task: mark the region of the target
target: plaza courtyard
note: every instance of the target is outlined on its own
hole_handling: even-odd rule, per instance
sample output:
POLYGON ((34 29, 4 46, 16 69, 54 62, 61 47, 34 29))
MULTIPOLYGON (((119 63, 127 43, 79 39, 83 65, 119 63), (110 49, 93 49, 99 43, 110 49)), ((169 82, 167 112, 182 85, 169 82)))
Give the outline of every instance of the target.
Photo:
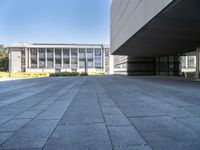
POLYGON ((13 150, 17 149, 50 150, 200 150, 200 82, 193 81, 172 77, 136 77, 114 76, 89 76, 87 77, 51 77, 0 82, 0 149, 6 149, 13 150))

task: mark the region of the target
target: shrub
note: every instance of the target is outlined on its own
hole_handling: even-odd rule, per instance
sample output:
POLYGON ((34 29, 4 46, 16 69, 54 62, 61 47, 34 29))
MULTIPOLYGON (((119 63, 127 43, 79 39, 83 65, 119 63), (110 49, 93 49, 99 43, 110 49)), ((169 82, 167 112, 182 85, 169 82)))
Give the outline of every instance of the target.
POLYGON ((54 73, 50 73, 51 78, 52 77, 63 76, 78 76, 81 74, 78 72, 58 72, 54 73))
POLYGON ((80 76, 88 76, 88 73, 80 73, 80 76))
POLYGON ((51 78, 52 77, 65 76, 87 76, 88 74, 89 73, 85 73, 73 72, 58 72, 54 73, 50 73, 51 78))

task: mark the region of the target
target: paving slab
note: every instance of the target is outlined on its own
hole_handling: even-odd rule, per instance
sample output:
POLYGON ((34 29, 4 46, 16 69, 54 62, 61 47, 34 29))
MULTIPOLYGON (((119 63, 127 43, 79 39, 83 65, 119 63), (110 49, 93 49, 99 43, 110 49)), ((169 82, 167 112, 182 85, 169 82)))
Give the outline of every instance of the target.
POLYGON ((85 124, 100 123, 104 122, 101 112, 100 108, 98 107, 69 107, 65 113, 63 117, 60 122, 62 124, 85 124))
POLYGON ((0 149, 25 149, 42 148, 45 144, 55 128, 58 122, 58 120, 35 120, 29 123, 29 124, 14 135, 5 142, 0 149))
POLYGON ((108 129, 111 139, 113 145, 115 146, 119 146, 138 145, 146 144, 146 142, 144 140, 133 126, 121 126, 115 127, 109 126, 108 129))
POLYGON ((68 149, 73 150, 112 150, 111 144, 107 133, 105 124, 103 123, 99 124, 81 125, 74 125, 70 126, 66 125, 59 125, 56 129, 52 136, 46 145, 44 149, 47 150, 56 150, 54 149, 64 150, 68 149))
POLYGON ((122 114, 113 114, 109 115, 104 115, 105 121, 107 126, 118 126, 131 125, 128 119, 122 114))
POLYGON ((163 150, 180 149, 191 149, 188 147, 192 146, 197 149, 199 149, 200 144, 199 137, 200 139, 200 134, 199 134, 195 132, 191 129, 177 121, 167 116, 163 116, 165 117, 150 117, 136 118, 132 118, 130 119, 131 121, 136 127, 143 136, 146 139, 153 149, 163 150))
POLYGON ((151 116, 157 116, 166 115, 166 114, 160 111, 154 107, 150 106, 149 104, 143 103, 137 103, 133 106, 127 107, 121 107, 120 109, 125 113, 127 117, 136 117, 151 116))
POLYGON ((190 128, 196 131, 196 132, 200 132, 200 117, 186 117, 182 118, 177 118, 175 119, 181 122, 190 128))
POLYGON ((30 119, 13 119, 9 121, 0 126, 0 132, 12 132, 17 131, 22 128, 29 122, 32 120, 30 119))

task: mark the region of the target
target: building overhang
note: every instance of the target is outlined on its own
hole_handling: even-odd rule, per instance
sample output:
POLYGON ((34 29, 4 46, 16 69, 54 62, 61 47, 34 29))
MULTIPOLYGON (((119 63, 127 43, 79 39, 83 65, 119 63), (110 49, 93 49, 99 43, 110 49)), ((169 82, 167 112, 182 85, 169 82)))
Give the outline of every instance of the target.
POLYGON ((141 56, 155 56, 170 55, 170 54, 186 52, 195 50, 198 47, 200 47, 200 0, 175 0, 171 3, 163 10, 150 21, 145 25, 114 52, 113 54, 118 55, 141 56))

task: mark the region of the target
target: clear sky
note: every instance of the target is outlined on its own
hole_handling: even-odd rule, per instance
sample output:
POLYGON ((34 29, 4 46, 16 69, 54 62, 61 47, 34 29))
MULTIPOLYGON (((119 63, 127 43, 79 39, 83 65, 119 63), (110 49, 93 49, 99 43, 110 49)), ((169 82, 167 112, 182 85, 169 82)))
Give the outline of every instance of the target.
POLYGON ((23 42, 32 42, 71 43, 98 43, 109 44, 110 38, 110 25, 109 21, 111 0, 0 0, 0 44, 8 45, 12 43, 23 42))

